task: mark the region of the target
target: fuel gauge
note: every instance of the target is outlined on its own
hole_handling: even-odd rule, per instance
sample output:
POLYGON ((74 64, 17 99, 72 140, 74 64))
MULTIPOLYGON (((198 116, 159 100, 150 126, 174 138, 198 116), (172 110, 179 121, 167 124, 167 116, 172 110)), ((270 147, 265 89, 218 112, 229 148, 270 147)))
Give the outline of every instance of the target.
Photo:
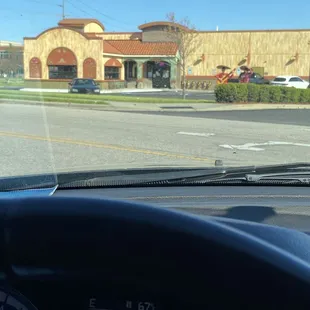
POLYGON ((17 291, 13 289, 9 288, 0 287, 0 310, 37 310, 36 308, 27 298, 17 291))

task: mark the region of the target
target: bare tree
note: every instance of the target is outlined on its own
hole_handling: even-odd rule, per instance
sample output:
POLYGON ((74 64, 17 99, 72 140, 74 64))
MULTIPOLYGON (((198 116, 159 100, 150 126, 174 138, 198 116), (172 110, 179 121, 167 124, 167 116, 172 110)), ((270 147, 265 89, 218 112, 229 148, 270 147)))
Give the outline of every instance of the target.
POLYGON ((198 42, 197 37, 199 34, 193 24, 191 24, 190 20, 186 18, 179 20, 176 19, 174 13, 170 13, 166 16, 169 23, 166 29, 168 36, 171 40, 177 44, 179 56, 178 60, 181 73, 182 85, 182 91, 183 99, 185 99, 186 82, 187 66, 189 61, 189 57, 196 52, 198 42))

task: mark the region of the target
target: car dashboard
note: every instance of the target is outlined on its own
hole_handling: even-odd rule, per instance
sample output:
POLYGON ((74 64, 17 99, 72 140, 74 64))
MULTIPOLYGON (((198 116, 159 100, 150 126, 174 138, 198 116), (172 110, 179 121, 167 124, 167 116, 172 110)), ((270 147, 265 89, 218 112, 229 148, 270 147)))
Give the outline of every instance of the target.
POLYGON ((130 309, 144 310, 159 309, 212 309, 217 308, 262 309, 276 309, 280 308, 307 309, 310 304, 310 239, 307 233, 310 229, 309 214, 309 192, 306 187, 220 186, 207 186, 189 187, 105 188, 57 190, 52 197, 36 198, 3 199, 0 204, 1 232, 1 276, 0 303, 3 308, 12 310, 55 309, 105 310, 130 309))

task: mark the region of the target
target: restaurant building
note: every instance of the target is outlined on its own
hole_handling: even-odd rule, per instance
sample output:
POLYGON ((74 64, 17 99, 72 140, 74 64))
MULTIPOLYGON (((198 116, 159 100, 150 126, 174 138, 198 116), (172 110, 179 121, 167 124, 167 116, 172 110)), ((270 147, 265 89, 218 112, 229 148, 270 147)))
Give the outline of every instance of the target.
MULTIPOLYGON (((64 19, 58 23, 57 27, 47 29, 36 37, 24 37, 24 73, 26 87, 55 88, 67 88, 68 82, 73 78, 92 78, 101 84, 101 88, 175 88, 180 86, 181 76, 178 47, 167 35, 168 22, 153 22, 140 25, 137 32, 106 32, 103 24, 95 19, 64 19)), ((214 76, 217 72, 217 65, 225 65, 236 69, 238 75, 240 65, 246 64, 267 78, 271 78, 277 75, 298 75, 308 79, 310 74, 310 30, 272 30, 250 31, 199 31, 196 39, 195 50, 187 59, 186 73, 188 80, 214 81, 214 76)))

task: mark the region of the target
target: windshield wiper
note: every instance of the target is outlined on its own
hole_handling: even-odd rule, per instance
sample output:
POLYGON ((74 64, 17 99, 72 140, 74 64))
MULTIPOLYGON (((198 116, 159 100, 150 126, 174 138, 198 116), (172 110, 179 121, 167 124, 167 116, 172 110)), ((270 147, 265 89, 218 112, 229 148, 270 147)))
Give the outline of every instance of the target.
POLYGON ((310 171, 306 172, 290 172, 280 173, 260 174, 249 174, 245 175, 246 181, 249 182, 255 183, 264 181, 265 182, 269 181, 288 182, 292 182, 296 183, 296 182, 304 184, 310 184, 310 171))
POLYGON ((287 164, 263 166, 227 167, 194 168, 148 169, 121 170, 107 171, 99 171, 63 174, 58 175, 59 188, 104 187, 119 187, 123 186, 127 187, 134 186, 150 186, 187 185, 189 184, 196 185, 224 183, 244 183, 251 184, 255 183, 277 181, 283 183, 288 182, 308 184, 310 179, 310 163, 297 163, 295 164, 287 164))

